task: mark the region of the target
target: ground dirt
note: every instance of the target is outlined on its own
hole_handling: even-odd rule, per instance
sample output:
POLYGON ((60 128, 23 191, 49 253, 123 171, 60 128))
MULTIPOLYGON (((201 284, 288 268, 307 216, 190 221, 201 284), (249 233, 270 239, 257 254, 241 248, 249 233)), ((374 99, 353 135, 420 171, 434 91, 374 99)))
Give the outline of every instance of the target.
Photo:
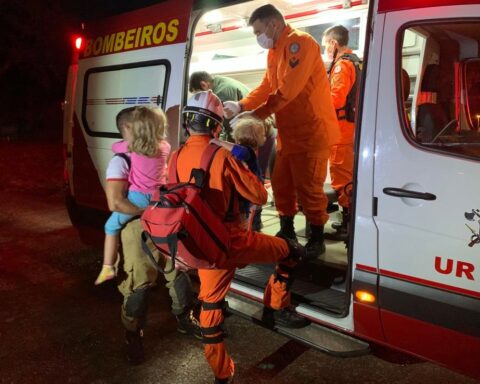
MULTIPOLYGON (((145 347, 147 360, 142 366, 132 367, 127 364, 122 353, 123 335, 119 314, 121 298, 113 283, 107 283, 95 288, 93 282, 99 270, 101 259, 101 250, 83 244, 70 222, 64 204, 61 143, 37 140, 33 141, 0 141, 0 383, 213 383, 212 375, 204 359, 200 342, 175 332, 175 321, 169 311, 170 302, 165 287, 159 286, 151 297, 149 322, 145 331, 145 347)), ((228 344, 237 363, 236 384, 249 383, 309 383, 424 383, 475 383, 475 381, 431 364, 404 360, 399 364, 385 361, 371 355, 347 359, 335 358, 304 346, 232 315, 227 321, 229 335, 228 344)))

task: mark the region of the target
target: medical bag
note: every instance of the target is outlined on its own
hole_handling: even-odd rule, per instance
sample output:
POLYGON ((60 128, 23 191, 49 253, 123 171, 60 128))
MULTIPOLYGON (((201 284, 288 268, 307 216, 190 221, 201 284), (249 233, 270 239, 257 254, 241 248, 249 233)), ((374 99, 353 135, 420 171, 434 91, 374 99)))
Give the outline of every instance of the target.
POLYGON ((143 249, 156 268, 163 273, 170 273, 174 268, 183 269, 214 269, 225 262, 230 243, 230 236, 222 218, 213 211, 203 196, 205 186, 208 185, 209 169, 216 152, 220 147, 214 144, 209 144, 203 152, 199 169, 193 169, 190 178, 189 182, 179 182, 177 171, 177 159, 182 147, 173 155, 169 169, 169 184, 163 185, 153 194, 150 204, 143 213, 141 219, 143 229, 142 238, 143 249), (172 268, 166 272, 156 261, 148 245, 149 239, 161 254, 172 259, 172 268))

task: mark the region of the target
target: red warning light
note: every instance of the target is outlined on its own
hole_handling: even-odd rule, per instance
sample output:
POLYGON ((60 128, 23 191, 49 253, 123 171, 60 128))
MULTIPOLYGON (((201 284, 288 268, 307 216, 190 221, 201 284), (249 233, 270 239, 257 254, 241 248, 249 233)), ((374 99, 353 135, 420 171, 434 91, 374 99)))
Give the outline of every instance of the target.
POLYGON ((74 45, 77 50, 80 51, 83 47, 83 43, 84 41, 82 37, 75 37, 74 41, 74 45))

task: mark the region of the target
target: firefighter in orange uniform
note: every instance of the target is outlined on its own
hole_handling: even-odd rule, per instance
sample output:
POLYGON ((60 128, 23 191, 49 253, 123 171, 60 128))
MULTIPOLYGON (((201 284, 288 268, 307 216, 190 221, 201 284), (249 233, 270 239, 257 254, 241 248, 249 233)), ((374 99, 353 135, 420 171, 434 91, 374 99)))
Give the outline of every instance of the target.
POLYGON ((348 236, 347 226, 349 215, 350 200, 347 187, 352 181, 352 177, 354 161, 354 150, 353 146, 354 136, 354 105, 356 98, 356 93, 354 87, 356 80, 356 67, 360 62, 359 58, 348 48, 349 32, 343 25, 336 25, 326 30, 323 35, 322 44, 331 63, 328 73, 330 81, 331 93, 338 120, 340 132, 340 137, 333 147, 329 161, 330 167, 331 184, 338 197, 338 202, 342 209, 342 222, 331 224, 336 231, 332 234, 326 234, 325 238, 333 240, 347 240, 348 236))
MULTIPOLYGON (((254 204, 263 205, 267 199, 267 193, 262 182, 231 155, 230 151, 220 148, 214 156, 211 165, 204 197, 216 213, 224 219, 231 236, 231 245, 226 263, 217 269, 198 269, 200 284, 199 298, 202 302, 200 320, 206 357, 215 375, 215 383, 229 383, 234 373, 234 363, 224 347, 222 325, 224 318, 224 300, 237 267, 243 267, 250 263, 278 263, 275 272, 270 278, 264 294, 264 320, 272 325, 279 325, 292 328, 300 328, 307 325, 308 321, 289 308, 290 302, 289 288, 292 282, 290 271, 304 255, 304 248, 296 242, 255 232, 246 231, 244 215, 240 213, 238 199, 233 199, 233 209, 230 203, 233 195, 238 194, 254 204)), ((220 130, 223 119, 223 108, 220 100, 210 91, 204 91, 193 94, 183 111, 185 127, 190 135, 178 156, 177 163, 177 171, 180 181, 189 181, 192 169, 199 168, 202 154, 215 133, 220 130)))
POLYGON ((277 156, 271 181, 277 209, 280 215, 281 228, 279 234, 296 240, 293 220, 297 210, 297 200, 301 203, 305 216, 311 224, 311 236, 306 246, 306 258, 314 259, 325 252, 323 228, 329 217, 326 211, 327 201, 323 189, 331 147, 337 141, 338 131, 337 121, 331 98, 327 74, 322 60, 319 46, 313 37, 286 24, 282 15, 273 5, 265 5, 255 10, 250 17, 249 22, 260 46, 268 50, 267 70, 261 84, 246 97, 238 102, 228 101, 224 103, 227 118, 246 110, 240 115, 249 114, 264 119, 274 113, 278 130, 277 145, 277 156))

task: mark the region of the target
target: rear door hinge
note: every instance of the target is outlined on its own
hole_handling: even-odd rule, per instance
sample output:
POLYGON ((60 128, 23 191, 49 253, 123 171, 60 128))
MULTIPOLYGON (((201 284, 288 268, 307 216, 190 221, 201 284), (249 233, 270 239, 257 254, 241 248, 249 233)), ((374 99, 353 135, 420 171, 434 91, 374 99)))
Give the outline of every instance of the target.
POLYGON ((377 197, 373 197, 372 206, 372 216, 377 216, 378 210, 378 199, 377 197))

